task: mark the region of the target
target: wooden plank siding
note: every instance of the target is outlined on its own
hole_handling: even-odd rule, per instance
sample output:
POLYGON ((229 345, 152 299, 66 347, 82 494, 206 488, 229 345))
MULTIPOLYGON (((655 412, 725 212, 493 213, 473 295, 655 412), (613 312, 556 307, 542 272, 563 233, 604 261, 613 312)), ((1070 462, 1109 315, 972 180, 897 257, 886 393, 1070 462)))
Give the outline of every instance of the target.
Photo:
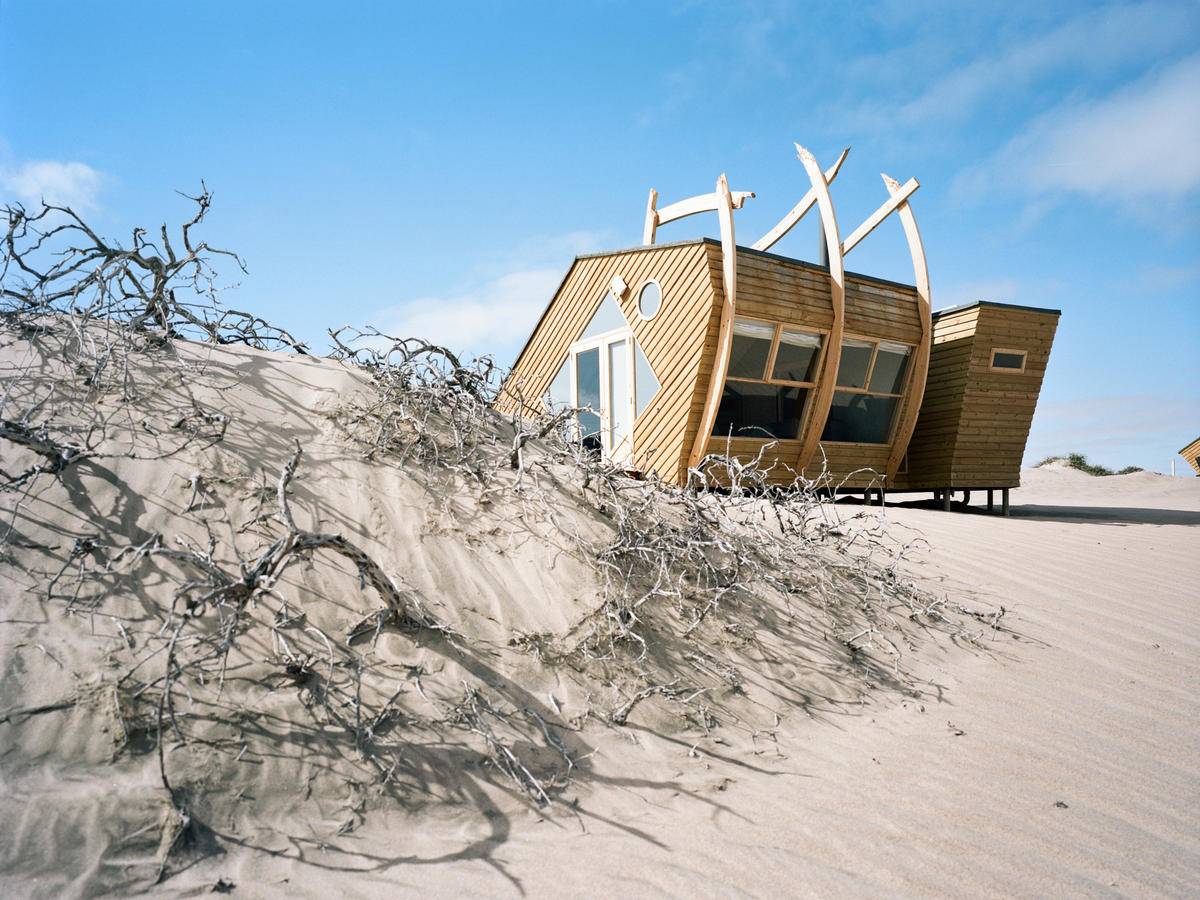
MULTIPOLYGON (((688 456, 700 422, 715 356, 723 299, 721 247, 711 238, 577 257, 514 365, 496 408, 512 414, 523 401, 530 413, 541 410, 540 400, 609 289, 613 276, 620 276, 629 288, 619 305, 660 384, 659 391, 633 423, 633 463, 679 484, 686 480, 688 456), (639 288, 651 277, 662 286, 662 308, 652 320, 643 320, 637 310, 639 288)), ((913 397, 907 384, 896 414, 897 421, 911 404, 920 403, 920 412, 905 463, 890 487, 900 489, 1011 487, 1018 486, 1020 465, 1058 321, 1058 312, 983 302, 935 314, 928 377, 923 398, 913 397), (1023 371, 990 368, 994 348, 1026 353, 1023 371)), ((739 247, 736 315, 827 333, 834 323, 827 270, 805 262, 739 247)), ((918 345, 922 335, 916 288, 847 272, 845 336, 918 345)), ((812 479, 826 473, 834 485, 856 488, 880 483, 891 446, 824 442, 805 474, 812 479)), ((771 482, 791 482, 811 413, 806 407, 796 439, 712 438, 705 449, 749 461, 770 443, 762 462, 772 468, 771 482)))
POLYGON ((1180 450, 1179 453, 1200 476, 1200 438, 1197 439, 1180 450))
MULTIPOLYGON (((834 322, 828 270, 812 264, 738 247, 736 315, 765 320, 827 333, 834 322)), ((845 336, 918 344, 922 336, 916 287, 896 284, 846 272, 845 336)), ((886 467, 891 444, 864 444, 822 443, 804 475, 818 478, 825 469, 835 484, 858 487, 878 483, 886 467)), ((708 442, 707 453, 723 455, 727 452, 744 462, 751 460, 768 444, 772 445, 762 457, 763 465, 771 467, 770 482, 783 484, 793 481, 802 439, 771 441, 767 439, 715 437, 708 442)), ((806 406, 802 419, 800 435, 809 427, 810 409, 806 406)), ((914 402, 906 389, 900 407, 914 402)), ((721 287, 719 281, 715 286, 719 303, 721 287)), ((898 421, 904 410, 898 407, 896 417, 898 421)))
POLYGON ((577 340, 607 294, 613 277, 619 275, 630 288, 619 303, 636 339, 659 382, 660 389, 634 422, 634 464, 645 471, 653 470, 669 480, 685 479, 687 451, 703 401, 701 382, 706 384, 716 343, 714 280, 718 291, 720 280, 720 253, 703 240, 684 243, 657 245, 577 258, 510 372, 495 408, 509 415, 523 402, 530 413, 541 412, 541 399, 565 360, 570 345, 577 340), (640 287, 652 277, 662 288, 661 310, 650 320, 644 320, 636 309, 640 287))
POLYGON ((929 378, 905 468, 896 480, 896 489, 975 488, 1019 487, 1021 463, 1058 322, 1059 312, 983 302, 961 309, 935 313, 929 378), (992 352, 998 349, 1025 353, 1024 370, 992 370, 992 352))

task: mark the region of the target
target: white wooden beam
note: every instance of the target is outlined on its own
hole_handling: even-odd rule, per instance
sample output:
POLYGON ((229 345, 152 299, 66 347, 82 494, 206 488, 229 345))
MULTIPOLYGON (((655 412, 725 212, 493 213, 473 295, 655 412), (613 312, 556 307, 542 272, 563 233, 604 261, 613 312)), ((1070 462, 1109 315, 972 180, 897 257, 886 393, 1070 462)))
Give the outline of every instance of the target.
POLYGON ((904 185, 900 187, 843 242, 842 252, 845 256, 893 212, 899 208, 920 186, 915 178, 911 178, 904 185))
POLYGON ((700 424, 689 455, 689 468, 697 466, 704 456, 711 437, 724 388, 732 345, 733 327, 736 310, 736 261, 737 249, 734 228, 733 211, 736 207, 735 195, 729 191, 726 175, 722 174, 718 179, 716 187, 722 251, 722 279, 723 295, 717 345, 700 424))
MULTIPOLYGON (((723 198, 716 192, 699 195, 679 201, 661 209, 657 210, 657 222, 660 226, 679 219, 702 212, 718 211, 722 208, 723 198)), ((736 209, 742 208, 746 199, 755 197, 754 192, 740 192, 728 192, 731 208, 736 209)))
POLYGON ((655 189, 650 188, 643 233, 643 245, 652 245, 655 243, 657 226, 659 222, 656 206, 658 197, 658 193, 655 189))
POLYGON ((812 394, 811 411, 808 415, 795 468, 801 473, 809 463, 818 447, 830 410, 840 362, 845 315, 845 287, 842 245, 834 208, 827 181, 816 160, 809 151, 797 144, 797 153, 812 183, 821 218, 823 233, 829 252, 829 273, 833 318, 823 355, 823 359, 812 394))
MULTIPOLYGON (((790 231, 818 200, 815 188, 811 188, 793 208, 768 232, 752 245, 752 249, 763 251, 768 250, 790 231)), ((833 165, 824 172, 826 184, 831 184, 836 178, 851 148, 847 147, 842 152, 833 165)))
MULTIPOLYGON (((923 242, 910 204, 905 199, 897 206, 897 214, 903 226, 913 263, 922 333, 906 393, 905 411, 896 429, 886 466, 886 478, 888 486, 893 483, 912 436, 924 395, 931 351, 932 328, 931 313, 931 290, 923 242)), ((893 198, 904 190, 895 180, 884 174, 882 178, 893 198)))

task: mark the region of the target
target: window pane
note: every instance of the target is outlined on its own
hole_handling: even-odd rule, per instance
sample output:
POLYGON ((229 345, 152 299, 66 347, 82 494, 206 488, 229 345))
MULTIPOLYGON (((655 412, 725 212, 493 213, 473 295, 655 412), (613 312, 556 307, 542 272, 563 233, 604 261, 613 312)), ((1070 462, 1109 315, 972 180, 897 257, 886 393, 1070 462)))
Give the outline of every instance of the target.
POLYGON ((1025 354, 1021 353, 1014 353, 1008 352, 996 351, 993 353, 992 366, 996 368, 1004 368, 1018 370, 1023 369, 1025 358, 1025 354))
POLYGON ((899 398, 873 396, 836 390, 822 437, 824 441, 838 441, 862 443, 887 443, 893 417, 899 398))
POLYGON ((735 320, 728 375, 732 377, 761 379, 765 377, 766 365, 774 335, 774 326, 739 320, 735 320))
POLYGON ((660 307, 662 298, 660 286, 655 282, 651 281, 644 285, 640 292, 638 304, 640 315, 646 319, 651 319, 656 315, 660 307))
POLYGON ((628 324, 613 295, 610 291, 605 295, 599 307, 579 338, 581 340, 621 328, 628 328, 628 324))
POLYGON ((866 377, 874 345, 870 342, 851 339, 844 339, 842 346, 837 382, 837 386, 862 388, 866 386, 866 377))
POLYGON ((635 366, 635 388, 636 408, 635 415, 640 416, 644 409, 660 389, 660 383, 639 345, 635 340, 634 344, 635 366))
POLYGON ((901 393, 909 357, 910 348, 906 345, 886 343, 880 343, 871 377, 869 390, 885 393, 901 393))
POLYGON ((570 390, 570 359, 568 355, 548 388, 546 394, 546 405, 549 412, 556 412, 564 407, 573 405, 570 390))
POLYGON ((591 409, 578 412, 579 436, 585 446, 595 449, 600 448, 600 400, 599 349, 594 348, 589 350, 576 354, 576 406, 591 409))
POLYGON ((609 391, 608 403, 610 424, 609 442, 614 454, 629 450, 625 443, 630 434, 629 386, 628 381, 629 351, 625 340, 614 342, 608 345, 609 391))
POLYGON ((726 383, 713 429, 714 436, 725 436, 790 439, 797 436, 804 403, 808 393, 807 389, 764 384, 733 381, 726 383))
POLYGON ((822 340, 821 335, 784 329, 781 333, 780 341, 772 374, 773 378, 780 380, 809 382, 813 380, 815 367, 822 340))

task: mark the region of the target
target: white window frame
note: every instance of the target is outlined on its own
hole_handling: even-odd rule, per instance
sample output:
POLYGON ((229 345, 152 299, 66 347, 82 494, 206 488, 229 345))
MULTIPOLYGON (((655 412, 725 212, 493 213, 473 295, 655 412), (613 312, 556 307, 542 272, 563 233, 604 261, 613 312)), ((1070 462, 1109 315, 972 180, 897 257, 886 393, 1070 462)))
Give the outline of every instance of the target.
POLYGON ((887 441, 882 442, 870 442, 821 440, 821 444, 832 446, 851 446, 877 448, 891 447, 894 443, 896 430, 912 382, 915 355, 917 351, 916 345, 901 341, 849 334, 844 334, 842 344, 853 343, 874 345, 862 389, 834 384, 833 393, 842 392, 871 396, 896 398, 897 403, 888 431, 887 441), (874 372, 875 365, 880 348, 889 349, 886 345, 907 348, 908 356, 903 386, 898 393, 874 391, 869 388, 874 372))
POLYGON ((632 458, 636 408, 636 383, 633 346, 634 336, 631 328, 626 326, 608 331, 573 343, 569 348, 571 395, 573 405, 578 406, 577 354, 594 349, 598 349, 601 409, 592 411, 599 416, 602 453, 607 458, 617 462, 627 462, 632 458), (615 449, 612 445, 612 428, 611 413, 605 396, 611 389, 609 344, 625 340, 625 357, 627 393, 626 397, 629 432, 625 447, 615 449))

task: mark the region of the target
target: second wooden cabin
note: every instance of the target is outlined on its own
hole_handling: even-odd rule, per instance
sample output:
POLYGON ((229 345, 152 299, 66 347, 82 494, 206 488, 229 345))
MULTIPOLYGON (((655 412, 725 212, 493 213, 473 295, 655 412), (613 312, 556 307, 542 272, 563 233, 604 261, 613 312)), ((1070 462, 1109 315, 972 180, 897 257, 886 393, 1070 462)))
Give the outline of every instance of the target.
POLYGON ((890 199, 846 238, 841 238, 829 191, 846 153, 826 172, 800 147, 796 148, 813 187, 772 230, 750 247, 736 245, 732 213, 754 194, 731 191, 723 175, 713 192, 659 209, 652 190, 641 247, 577 257, 513 366, 498 405, 505 412, 541 413, 550 405, 578 406, 577 437, 614 461, 680 484, 709 456, 757 459, 772 481, 790 484, 798 474, 836 488, 941 490, 1014 487, 1057 321, 1057 311, 987 303, 932 314, 924 251, 908 199, 919 185, 885 180, 890 199), (909 285, 845 271, 843 258, 892 212, 900 217, 913 260, 916 283, 909 285), (829 265, 817 265, 767 252, 814 205, 820 212, 829 265), (717 211, 722 238, 656 244, 658 226, 703 211, 717 211))

